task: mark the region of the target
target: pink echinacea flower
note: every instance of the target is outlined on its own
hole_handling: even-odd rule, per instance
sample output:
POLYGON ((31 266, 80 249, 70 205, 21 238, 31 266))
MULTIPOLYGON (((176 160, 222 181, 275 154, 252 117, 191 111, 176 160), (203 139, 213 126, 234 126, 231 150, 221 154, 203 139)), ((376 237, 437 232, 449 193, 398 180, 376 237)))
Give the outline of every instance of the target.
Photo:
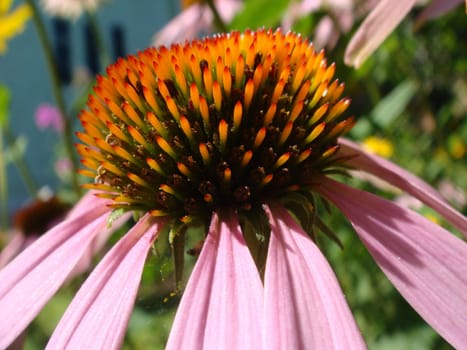
POLYGON ((204 243, 181 300, 166 349, 300 349, 361 349, 366 347, 333 271, 314 239, 321 225, 315 225, 316 206, 323 197, 336 205, 346 216, 380 268, 408 302, 441 336, 458 349, 467 346, 467 263, 467 243, 419 214, 371 194, 348 186, 333 179, 333 174, 352 168, 372 173, 429 205, 466 234, 467 219, 450 207, 429 185, 389 161, 363 151, 358 145, 341 138, 355 123, 354 118, 343 115, 351 100, 341 97, 345 86, 333 79, 335 66, 327 64, 324 52, 316 53, 312 44, 297 34, 263 30, 223 34, 183 44, 149 49, 115 63, 101 76, 80 118, 84 131, 77 134, 82 143, 77 146, 84 168, 82 174, 94 179, 89 192, 64 221, 48 231, 0 272, 0 348, 5 348, 22 332, 65 281, 97 234, 108 227, 119 212, 134 213, 138 221, 105 255, 77 293, 49 341, 48 349, 77 348, 120 349, 136 297, 144 263, 155 239, 161 239, 168 226, 175 256, 190 227, 202 228, 204 243))
POLYGON ((55 106, 45 103, 43 103, 37 107, 35 114, 35 121, 38 128, 42 130, 49 128, 54 130, 59 133, 63 131, 63 121, 60 110, 55 106))

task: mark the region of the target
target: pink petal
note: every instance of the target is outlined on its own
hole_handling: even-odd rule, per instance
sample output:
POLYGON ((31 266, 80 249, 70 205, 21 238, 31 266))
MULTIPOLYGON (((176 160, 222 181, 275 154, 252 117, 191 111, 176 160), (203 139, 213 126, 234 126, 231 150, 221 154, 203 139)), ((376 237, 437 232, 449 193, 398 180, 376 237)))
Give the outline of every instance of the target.
POLYGON ((0 348, 4 348, 14 340, 39 312, 45 304, 55 293, 62 284, 99 230, 106 224, 106 217, 107 207, 88 207, 88 212, 72 219, 66 220, 47 232, 31 245, 0 271, 0 328, 0 348))
POLYGON ((264 349, 362 349, 366 348, 360 333, 355 323, 333 271, 319 249, 292 218, 284 208, 278 205, 270 206, 268 213, 272 229, 268 252, 265 276, 265 318, 264 349))
POLYGON ((424 23, 429 20, 435 19, 444 14, 450 11, 463 2, 463 0, 433 0, 422 12, 421 14, 417 16, 415 27, 420 27, 424 23))
POLYGON ((97 191, 92 190, 85 193, 83 197, 78 201, 68 213, 67 216, 69 219, 77 217, 83 213, 88 211, 90 206, 105 206, 110 201, 96 197, 97 191))
POLYGON ((22 251, 25 245, 27 239, 20 231, 14 230, 16 231, 9 232, 9 240, 7 244, 0 252, 0 270, 4 266, 11 260, 21 251, 22 251))
POLYGON ((179 306, 166 349, 261 349, 262 298, 263 287, 256 267, 241 233, 238 220, 232 213, 223 213, 219 216, 214 212, 209 232, 200 255, 191 275, 179 306))
POLYGON ((347 164, 355 168, 372 174, 384 180, 408 193, 436 211, 457 228, 467 237, 467 218, 446 203, 438 192, 425 182, 408 171, 385 159, 373 154, 368 153, 355 143, 341 138, 339 141, 341 147, 339 151, 342 156, 347 157, 351 157, 347 164))
POLYGON ((398 290, 419 314, 442 336, 456 348, 465 348, 467 341, 467 244, 442 228, 417 213, 402 208, 393 203, 366 192, 354 189, 330 179, 324 179, 317 190, 339 207, 352 223, 357 233, 380 267, 398 290))
POLYGON ((117 219, 113 221, 111 225, 106 225, 94 238, 78 262, 68 276, 67 281, 68 281, 85 272, 93 265, 93 260, 98 253, 102 251, 110 236, 124 224, 133 214, 132 212, 127 212, 117 219))
POLYGON ((365 19, 351 40, 347 47, 344 58, 345 64, 354 66, 358 68, 376 49, 396 27, 413 7, 417 0, 381 0, 365 19))
POLYGON ((194 39, 201 31, 208 31, 212 23, 212 15, 209 9, 200 4, 194 3, 175 17, 167 24, 154 36, 153 43, 154 46, 165 45, 170 45, 175 42, 194 39))
POLYGON ((160 223, 155 223, 151 216, 145 216, 109 251, 79 290, 55 330, 48 344, 46 349, 119 349, 123 340, 128 322, 132 311, 147 254, 160 229, 160 223))

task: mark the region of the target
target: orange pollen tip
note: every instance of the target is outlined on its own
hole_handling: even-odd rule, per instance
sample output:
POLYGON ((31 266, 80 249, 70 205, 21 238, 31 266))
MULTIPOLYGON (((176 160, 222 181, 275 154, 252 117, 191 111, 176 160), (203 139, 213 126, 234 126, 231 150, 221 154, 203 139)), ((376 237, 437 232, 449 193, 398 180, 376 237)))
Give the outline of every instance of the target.
POLYGON ((228 134, 228 124, 223 118, 219 123, 218 129, 219 133, 219 141, 221 150, 224 150, 226 146, 227 142, 228 134))
POLYGON ((222 106, 222 93, 221 88, 218 82, 216 80, 213 84, 213 96, 215 107, 217 111, 220 111, 222 106))
POLYGON ((201 96, 199 100, 199 107, 200 111, 203 121, 206 132, 209 132, 210 130, 210 119, 208 106, 207 102, 205 98, 201 96))
POLYGON ((310 143, 318 137, 324 130, 326 126, 326 124, 327 123, 323 122, 314 127, 314 128, 310 133, 305 139, 305 144, 309 144, 310 143))
POLYGON ((195 109, 199 109, 200 105, 200 101, 199 100, 200 96, 199 95, 199 91, 195 83, 192 83, 190 86, 190 99, 195 109))
POLYGON ((180 113, 174 100, 170 97, 166 97, 166 101, 167 107, 172 115, 176 121, 179 121, 180 115, 180 113))
POLYGON ((192 174, 188 167, 184 164, 180 162, 178 162, 177 165, 177 167, 180 172, 181 173, 187 177, 190 178, 192 174))
POLYGON ((176 153, 166 140, 162 137, 160 136, 156 136, 156 142, 161 149, 175 160, 177 159, 177 155, 176 153))
POLYGON ((223 179, 225 183, 230 183, 231 179, 232 173, 230 168, 225 168, 227 169, 224 169, 223 179))
POLYGON ((137 175, 132 173, 128 173, 127 175, 130 180, 139 185, 143 187, 151 188, 149 187, 151 187, 147 182, 137 175))
POLYGON ((247 166, 249 162, 250 162, 253 156, 253 152, 251 150, 247 150, 243 155, 241 164, 243 168, 244 167, 247 166))
POLYGON ((265 127, 262 127, 257 133, 255 138, 254 145, 253 145, 255 150, 256 149, 262 144, 264 140, 266 135, 266 131, 267 131, 265 127))
POLYGON ((286 142, 290 135, 292 131, 294 123, 292 121, 288 121, 281 133, 278 141, 278 145, 281 146, 286 142))
POLYGON ((181 127, 183 132, 187 138, 191 141, 193 140, 193 135, 189 121, 185 116, 181 116, 180 119, 180 127, 181 127))
POLYGON ((157 133, 163 137, 168 137, 167 129, 163 126, 157 116, 152 112, 148 112, 146 115, 147 120, 148 120, 151 125, 156 131, 157 133))
POLYGON ((290 153, 288 152, 286 153, 285 153, 278 158, 273 167, 274 170, 278 169, 280 167, 286 163, 290 158, 290 153))
POLYGON ((162 210, 156 210, 158 209, 149 211, 149 214, 152 216, 156 217, 160 217, 167 216, 168 214, 168 213, 162 210))
POLYGON ((199 146, 199 152, 202 158, 205 165, 209 165, 210 161, 210 157, 208 148, 206 144, 202 143, 200 143, 199 146))
POLYGON ((326 103, 318 108, 310 119, 307 124, 308 127, 310 127, 315 123, 319 121, 324 115, 327 111, 329 107, 329 103, 326 103))
POLYGON ((223 85, 224 90, 227 96, 229 96, 231 91, 232 79, 231 75, 230 70, 226 65, 224 68, 222 77, 223 85))
POLYGON ((312 151, 311 149, 307 149, 300 153, 300 154, 297 159, 297 163, 300 163, 307 159, 310 155, 311 155, 312 151))
POLYGON ((264 118, 263 125, 265 127, 266 127, 271 124, 275 115, 277 107, 277 105, 276 103, 272 103, 269 107, 267 112, 264 118))
POLYGON ((269 183, 273 180, 273 174, 269 174, 267 175, 262 179, 261 184, 263 186, 267 185, 269 183))
POLYGON ((203 200, 207 203, 212 203, 213 201, 213 197, 212 195, 208 193, 209 194, 205 194, 203 197, 203 200))
POLYGON ((165 176, 166 176, 166 174, 159 164, 155 160, 151 158, 147 158, 146 161, 146 162, 150 167, 152 169, 159 173, 160 175, 165 176))
POLYGON ((235 105, 233 115, 233 128, 234 130, 238 130, 240 126, 242 118, 243 110, 242 102, 238 101, 237 102, 235 105))
POLYGON ((245 108, 248 109, 252 101, 252 100, 254 93, 254 83, 253 79, 249 79, 246 84, 245 86, 244 97, 245 108))

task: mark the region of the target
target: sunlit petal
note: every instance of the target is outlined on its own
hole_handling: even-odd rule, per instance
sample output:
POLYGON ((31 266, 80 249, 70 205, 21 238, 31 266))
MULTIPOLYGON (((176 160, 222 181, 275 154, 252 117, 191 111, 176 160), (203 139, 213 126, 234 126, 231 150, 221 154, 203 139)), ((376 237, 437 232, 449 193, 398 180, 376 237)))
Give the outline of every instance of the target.
POLYGON ((265 276, 265 318, 264 349, 361 349, 365 348, 364 342, 352 316, 336 278, 331 268, 319 249, 303 231, 286 210, 278 205, 274 205, 268 211, 272 231, 270 239, 265 276))
POLYGON ((417 16, 416 20, 415 27, 419 27, 427 21, 434 19, 450 11, 464 2, 463 0, 434 0, 417 16))
POLYGON ((63 283, 71 271, 83 254, 94 237, 106 223, 106 207, 91 208, 89 211, 73 219, 66 220, 42 236, 0 271, 0 328, 0 348, 4 348, 20 334, 63 283))
POLYGON ((344 60, 347 65, 358 67, 369 57, 394 29, 407 14, 415 4, 416 0, 402 0, 398 1, 388 0, 381 0, 375 8, 370 13, 360 26, 348 45, 345 54, 344 60))
POLYGON ((232 213, 224 213, 220 215, 214 214, 209 232, 197 262, 191 275, 179 306, 166 349, 260 349, 261 344, 262 300, 263 289, 259 275, 253 260, 243 238, 237 218, 232 213))
POLYGON ((329 179, 323 179, 320 192, 340 208, 352 223, 361 239, 385 274, 404 297, 421 316, 442 336, 456 348, 463 348, 467 343, 467 261, 467 244, 439 226, 415 212, 402 208, 391 202, 366 192, 354 189, 329 179))
POLYGON ((368 153, 355 143, 342 138, 338 140, 341 147, 339 152, 345 157, 349 157, 347 164, 355 168, 372 174, 384 180, 408 193, 436 211, 457 228, 467 237, 467 218, 453 208, 444 201, 439 193, 428 184, 408 171, 389 161, 376 155, 368 153))
POLYGON ((131 314, 138 289, 144 264, 148 251, 159 231, 160 227, 147 216, 139 221, 106 255, 94 270, 78 292, 54 332, 48 344, 47 349, 62 349, 66 348, 75 349, 119 349, 123 340, 127 324, 131 314))

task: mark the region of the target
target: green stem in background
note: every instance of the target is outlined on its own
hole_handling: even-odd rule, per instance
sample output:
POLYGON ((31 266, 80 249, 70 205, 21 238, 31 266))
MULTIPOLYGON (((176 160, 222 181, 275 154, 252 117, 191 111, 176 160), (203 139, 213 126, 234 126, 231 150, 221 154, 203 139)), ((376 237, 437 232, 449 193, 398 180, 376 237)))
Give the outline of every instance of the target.
POLYGON ((4 156, 3 143, 3 130, 0 129, 0 230, 6 231, 8 227, 8 193, 6 173, 6 161, 4 156))
POLYGON ((109 53, 102 36, 101 32, 97 23, 96 16, 92 13, 86 12, 88 23, 91 31, 94 36, 99 54, 100 59, 103 67, 107 67, 111 63, 109 53))
POLYGON ((64 128, 63 131, 63 135, 66 151, 71 161, 73 168, 71 174, 71 183, 77 195, 81 195, 81 188, 80 188, 77 174, 78 160, 73 143, 73 132, 71 120, 67 115, 61 82, 58 71, 55 57, 48 37, 46 31, 45 26, 34 0, 26 0, 32 10, 33 18, 46 60, 52 83, 52 88, 54 97, 61 114, 64 128))
MULTIPOLYGON (((12 157, 12 160, 16 167, 31 197, 35 198, 38 196, 39 188, 38 184, 33 177, 29 167, 25 161, 23 157, 12 157)), ((16 146, 14 146, 16 140, 10 129, 6 126, 3 131, 5 135, 5 142, 11 149, 16 146)))
POLYGON ((213 14, 214 18, 214 23, 217 29, 221 32, 228 32, 228 30, 227 26, 222 19, 214 3, 214 0, 206 0, 206 2, 211 10, 213 14))

